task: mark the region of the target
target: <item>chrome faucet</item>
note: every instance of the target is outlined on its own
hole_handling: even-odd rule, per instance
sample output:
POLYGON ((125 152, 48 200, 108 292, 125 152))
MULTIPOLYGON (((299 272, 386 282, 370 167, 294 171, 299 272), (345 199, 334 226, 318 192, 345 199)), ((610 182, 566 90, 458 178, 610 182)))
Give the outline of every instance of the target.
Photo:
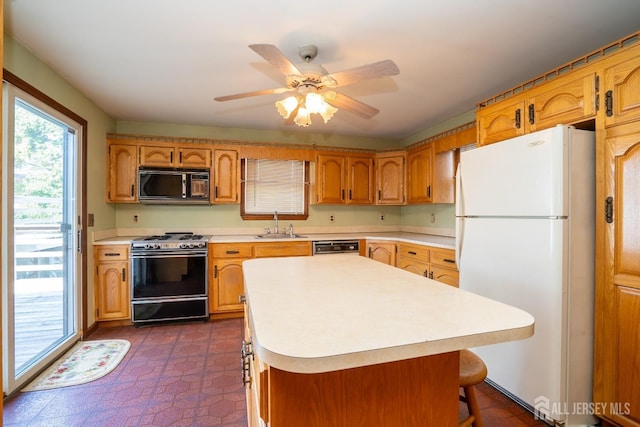
POLYGON ((274 230, 274 234, 276 234, 277 235, 279 231, 278 230, 278 217, 277 210, 275 210, 274 213, 274 219, 275 223, 274 230))

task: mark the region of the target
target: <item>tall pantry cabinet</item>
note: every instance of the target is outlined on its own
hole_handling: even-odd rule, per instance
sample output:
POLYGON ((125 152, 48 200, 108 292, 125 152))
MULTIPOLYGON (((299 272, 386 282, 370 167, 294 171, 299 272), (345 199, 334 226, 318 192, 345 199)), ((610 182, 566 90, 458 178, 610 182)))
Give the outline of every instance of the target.
POLYGON ((622 426, 640 426, 640 46, 636 46, 624 52, 620 52, 608 61, 604 69, 604 130, 599 130, 598 175, 597 240, 596 267, 597 274, 596 301, 594 384, 594 399, 606 420, 622 426))

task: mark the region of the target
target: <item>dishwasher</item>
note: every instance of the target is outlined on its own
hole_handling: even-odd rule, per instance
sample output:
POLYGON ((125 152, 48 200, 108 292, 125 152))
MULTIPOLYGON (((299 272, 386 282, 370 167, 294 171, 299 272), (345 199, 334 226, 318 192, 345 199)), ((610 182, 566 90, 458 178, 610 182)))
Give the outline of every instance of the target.
POLYGON ((337 254, 352 254, 359 255, 359 250, 360 244, 359 240, 325 240, 321 241, 312 241, 312 255, 337 254))

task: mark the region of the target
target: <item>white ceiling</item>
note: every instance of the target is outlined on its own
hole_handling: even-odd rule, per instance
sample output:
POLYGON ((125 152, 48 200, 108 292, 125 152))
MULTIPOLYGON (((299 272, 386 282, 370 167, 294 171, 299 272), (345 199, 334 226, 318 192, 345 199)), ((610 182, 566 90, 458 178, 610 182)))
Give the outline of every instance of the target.
POLYGON ((339 134, 398 139, 408 137, 452 117, 473 110, 476 103, 638 30, 640 18, 639 0, 412 0, 325 0, 313 2, 277 0, 55 0, 4 0, 5 31, 117 120, 339 134), (224 102, 214 102, 213 97, 284 86, 284 76, 247 46, 256 43, 275 44, 294 62, 299 62, 297 47, 313 43, 320 49, 315 62, 323 65, 330 73, 386 59, 395 60, 401 74, 343 87, 339 91, 379 109, 380 113, 368 121, 342 109, 326 124, 317 116, 309 128, 285 125, 272 103, 286 95, 269 95, 224 102))

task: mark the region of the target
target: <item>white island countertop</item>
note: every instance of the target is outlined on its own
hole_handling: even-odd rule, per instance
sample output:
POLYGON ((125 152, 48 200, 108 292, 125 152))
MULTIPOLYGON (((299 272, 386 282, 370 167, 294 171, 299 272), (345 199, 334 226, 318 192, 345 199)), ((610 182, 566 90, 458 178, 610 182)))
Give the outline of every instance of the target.
POLYGON ((324 256, 252 259, 243 263, 246 296, 250 307, 254 349, 266 364, 285 371, 301 373, 319 373, 402 360, 502 342, 528 338, 534 334, 534 318, 521 310, 408 272, 367 258, 354 255, 333 254, 324 256))

